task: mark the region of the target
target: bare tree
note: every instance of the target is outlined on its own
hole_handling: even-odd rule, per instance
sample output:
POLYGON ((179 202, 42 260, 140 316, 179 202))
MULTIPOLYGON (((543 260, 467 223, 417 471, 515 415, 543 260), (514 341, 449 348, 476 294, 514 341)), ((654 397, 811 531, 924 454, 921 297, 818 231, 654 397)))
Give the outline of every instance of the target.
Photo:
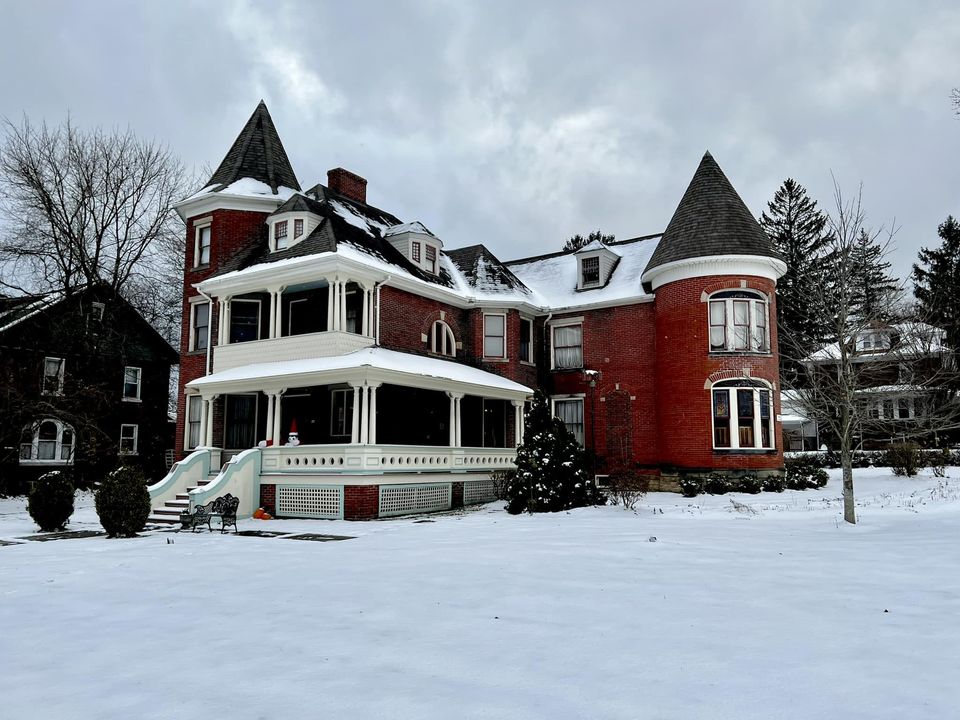
POLYGON ((153 141, 140 140, 130 131, 80 130, 69 119, 59 126, 33 125, 26 117, 19 126, 5 119, 0 147, 0 215, 6 230, 0 241, 0 286, 26 293, 59 290, 69 294, 91 284, 104 284, 117 294, 125 290, 128 298, 148 315, 159 315, 159 330, 171 338, 168 288, 174 287, 179 298, 179 287, 169 279, 178 276, 182 268, 182 224, 171 206, 186 194, 191 181, 180 161, 168 148, 153 141))
POLYGON ((951 92, 951 99, 954 109, 956 115, 960 116, 960 88, 954 88, 951 92))

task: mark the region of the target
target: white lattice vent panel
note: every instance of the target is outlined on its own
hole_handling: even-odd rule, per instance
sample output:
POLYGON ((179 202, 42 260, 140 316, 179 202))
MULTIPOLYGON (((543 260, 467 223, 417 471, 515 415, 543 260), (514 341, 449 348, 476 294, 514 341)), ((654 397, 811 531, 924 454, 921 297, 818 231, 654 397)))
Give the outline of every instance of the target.
POLYGON ((432 484, 398 485, 381 485, 379 493, 379 513, 380 517, 406 514, 420 512, 428 512, 451 509, 451 483, 434 483, 432 484))
POLYGON ((277 485, 276 510, 278 517, 299 517, 329 519, 343 519, 343 486, 289 486, 277 485))
POLYGON ((464 504, 467 505, 490 502, 496 499, 493 480, 489 479, 484 480, 470 481, 464 481, 463 500, 464 504))

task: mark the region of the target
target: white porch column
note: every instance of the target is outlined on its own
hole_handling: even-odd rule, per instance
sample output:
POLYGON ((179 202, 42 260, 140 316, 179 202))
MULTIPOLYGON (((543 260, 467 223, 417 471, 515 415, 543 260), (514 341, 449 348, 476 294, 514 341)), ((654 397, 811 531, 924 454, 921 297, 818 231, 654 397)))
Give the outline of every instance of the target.
POLYGON ((369 388, 370 394, 368 428, 368 443, 374 445, 377 443, 377 390, 381 383, 370 383, 369 388))
POLYGON ((327 323, 326 327, 327 331, 332 331, 334 328, 335 289, 335 281, 328 279, 328 302, 327 323))
POLYGON ((218 306, 219 310, 218 315, 218 326, 217 345, 221 346, 225 344, 226 330, 226 307, 227 303, 225 297, 220 297, 218 300, 218 306))
POLYGON ((204 445, 208 447, 213 447, 213 438, 214 412, 215 400, 220 396, 214 395, 207 400, 205 409, 206 411, 207 419, 205 431, 206 431, 204 445))
POLYGON ((461 420, 461 401, 464 395, 460 394, 455 399, 455 410, 456 442, 455 447, 462 447, 461 420))
POLYGON ((447 391, 447 394, 450 399, 449 436, 449 441, 450 447, 459 447, 460 443, 460 400, 464 394, 447 391))
POLYGON ((346 281, 342 281, 340 284, 340 291, 339 314, 340 312, 339 329, 342 331, 346 331, 347 327, 346 296, 346 281))
POLYGON ((272 435, 273 443, 276 447, 281 444, 281 439, 280 435, 281 431, 281 420, 282 416, 281 411, 281 401, 284 390, 279 390, 274 396, 274 405, 273 426, 272 435))
POLYGON ((206 446, 206 433, 208 413, 207 414, 208 399, 201 396, 201 409, 199 433, 198 442, 198 446, 206 446))
POLYGON ((223 328, 222 340, 221 343, 225 345, 230 343, 230 330, 232 311, 232 296, 227 296, 223 304, 223 308, 221 316, 221 321, 223 328))
POLYGON ((362 288, 363 294, 361 324, 361 333, 364 337, 369 335, 369 317, 370 291, 365 287, 362 288))
POLYGON ((524 402, 514 400, 512 403, 515 409, 515 423, 514 446, 518 447, 523 441, 524 417, 523 412, 524 402))
POLYGON ((283 333, 282 326, 282 298, 283 288, 281 287, 276 291, 275 312, 275 337, 281 337, 283 333))
POLYGON ((265 428, 265 436, 263 439, 268 441, 272 439, 274 414, 275 408, 275 396, 271 393, 266 393, 267 401, 267 410, 265 428))
POLYGON ((358 444, 360 440, 360 385, 351 383, 354 391, 353 396, 352 419, 351 440, 351 444, 358 444))
MULTIPOLYGON (((277 326, 276 317, 277 295, 275 289, 269 289, 270 300, 269 309, 269 325, 268 336, 270 339, 277 337, 277 326)), ((268 425, 268 434, 271 428, 268 425)))
POLYGON ((360 425, 360 443, 364 445, 368 444, 369 440, 369 387, 365 385, 361 388, 362 406, 362 417, 360 425))

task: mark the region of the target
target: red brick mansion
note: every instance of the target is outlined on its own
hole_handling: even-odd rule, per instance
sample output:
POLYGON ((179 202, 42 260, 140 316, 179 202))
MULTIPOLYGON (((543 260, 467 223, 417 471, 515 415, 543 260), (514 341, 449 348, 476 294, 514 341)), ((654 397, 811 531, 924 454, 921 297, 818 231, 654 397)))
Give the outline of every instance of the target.
POLYGON ((538 387, 550 397, 555 415, 599 458, 600 471, 631 466, 669 483, 685 473, 748 471, 761 474, 781 469, 775 283, 786 267, 710 153, 705 154, 664 233, 505 262, 480 245, 451 250, 421 222, 402 219, 367 203, 366 180, 341 168, 329 171, 326 183, 302 189, 264 103, 260 104, 203 190, 177 205, 187 227, 177 444, 182 460, 151 490, 157 517, 229 492, 241 498, 241 516, 260 506, 279 516, 361 519, 449 508, 490 499, 490 472, 510 468, 522 435, 524 403, 538 387))

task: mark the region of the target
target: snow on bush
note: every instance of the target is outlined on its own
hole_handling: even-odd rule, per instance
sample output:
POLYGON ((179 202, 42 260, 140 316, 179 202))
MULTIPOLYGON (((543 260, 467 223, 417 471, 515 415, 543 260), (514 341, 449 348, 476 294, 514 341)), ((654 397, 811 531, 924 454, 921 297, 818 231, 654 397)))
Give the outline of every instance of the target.
POLYGON ((95 502, 98 516, 109 537, 133 537, 144 528, 151 509, 149 493, 145 476, 139 468, 128 466, 123 466, 111 472, 97 490, 95 502))
POLYGON ((28 511, 31 517, 44 532, 63 530, 74 510, 74 485, 65 474, 59 471, 51 471, 39 477, 33 484, 28 496, 28 511))

